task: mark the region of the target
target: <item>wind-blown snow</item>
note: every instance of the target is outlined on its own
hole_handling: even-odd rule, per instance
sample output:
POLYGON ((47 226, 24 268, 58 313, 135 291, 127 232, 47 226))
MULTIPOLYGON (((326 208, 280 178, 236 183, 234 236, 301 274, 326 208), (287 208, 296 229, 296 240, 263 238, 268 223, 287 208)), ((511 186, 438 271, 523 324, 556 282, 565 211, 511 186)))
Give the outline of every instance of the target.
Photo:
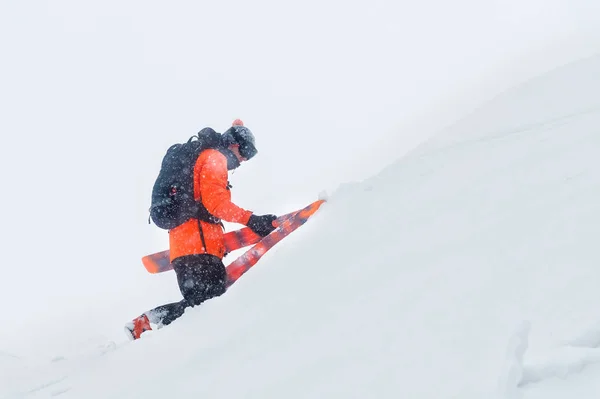
POLYGON ((145 334, 141 340, 131 343, 123 339, 98 343, 87 352, 35 362, 0 352, 0 398, 185 398, 317 398, 596 398, 600 387, 600 298, 597 241, 600 231, 600 79, 600 55, 555 70, 503 94, 369 180, 342 186, 307 224, 280 244, 223 296, 192 309, 167 328, 145 334))

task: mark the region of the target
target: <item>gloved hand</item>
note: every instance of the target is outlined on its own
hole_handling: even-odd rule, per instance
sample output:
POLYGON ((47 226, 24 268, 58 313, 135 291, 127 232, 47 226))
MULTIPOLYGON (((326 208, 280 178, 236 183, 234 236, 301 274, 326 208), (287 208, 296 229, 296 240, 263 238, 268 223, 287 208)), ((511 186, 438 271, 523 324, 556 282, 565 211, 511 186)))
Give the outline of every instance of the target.
POLYGON ((278 218, 274 215, 270 214, 259 216, 252 214, 249 219, 247 226, 257 234, 263 237, 267 235, 272 232, 275 228, 272 223, 278 218))

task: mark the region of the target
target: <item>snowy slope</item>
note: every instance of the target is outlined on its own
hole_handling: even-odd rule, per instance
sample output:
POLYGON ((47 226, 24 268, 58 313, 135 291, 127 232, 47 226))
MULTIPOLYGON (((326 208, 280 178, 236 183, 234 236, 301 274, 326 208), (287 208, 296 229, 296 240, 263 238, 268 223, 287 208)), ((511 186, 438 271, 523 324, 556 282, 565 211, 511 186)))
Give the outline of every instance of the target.
POLYGON ((597 398, 600 391, 600 289, 599 256, 595 244, 600 232, 600 109, 600 55, 560 68, 501 95, 366 182, 343 185, 310 221, 269 255, 226 294, 192 310, 167 328, 146 334, 137 342, 98 342, 93 350, 74 356, 35 362, 0 353, 0 398, 384 398, 597 398))

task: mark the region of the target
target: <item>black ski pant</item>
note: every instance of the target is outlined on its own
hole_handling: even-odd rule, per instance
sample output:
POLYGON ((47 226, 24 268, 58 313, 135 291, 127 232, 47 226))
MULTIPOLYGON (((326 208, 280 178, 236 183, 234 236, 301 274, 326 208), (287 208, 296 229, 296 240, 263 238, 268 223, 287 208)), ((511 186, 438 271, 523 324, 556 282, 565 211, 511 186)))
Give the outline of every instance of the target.
POLYGON ((196 306, 211 298, 222 295, 226 290, 226 269, 221 259, 215 256, 206 254, 190 255, 177 258, 172 261, 173 267, 176 274, 179 287, 184 299, 178 302, 168 304, 160 306, 146 313, 151 323, 162 325, 167 325, 184 314, 185 308, 196 306))

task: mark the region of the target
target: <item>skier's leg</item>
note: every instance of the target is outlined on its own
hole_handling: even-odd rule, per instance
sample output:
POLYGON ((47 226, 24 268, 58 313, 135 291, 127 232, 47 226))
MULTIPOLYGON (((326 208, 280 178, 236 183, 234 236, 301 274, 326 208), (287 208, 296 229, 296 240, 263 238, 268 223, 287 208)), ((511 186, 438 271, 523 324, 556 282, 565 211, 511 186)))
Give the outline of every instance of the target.
POLYGON ((178 258, 174 260, 173 265, 177 278, 180 290, 184 298, 182 301, 163 305, 145 313, 148 318, 150 323, 159 325, 159 327, 167 325, 184 314, 186 308, 192 306, 196 306, 213 297, 221 295, 225 292, 226 274, 225 267, 220 259, 211 255, 192 255, 178 258))
POLYGON ((155 324, 160 328, 172 322, 183 315, 187 307, 196 306, 211 298, 222 295, 226 290, 226 282, 227 272, 220 258, 210 255, 191 255, 178 258, 173 261, 173 268, 177 276, 179 287, 184 299, 181 301, 163 305, 146 312, 125 326, 126 331, 134 339, 138 339, 143 332, 152 330, 150 323, 155 324))
POLYGON ((181 301, 172 303, 160 306, 149 311, 145 313, 150 323, 155 324, 159 326, 159 328, 170 323, 181 316, 189 305, 186 300, 181 301))
POLYGON ((160 306, 145 313, 150 323, 165 326, 182 316, 187 307, 199 305, 206 300, 225 293, 225 284, 227 273, 222 261, 215 256, 209 255, 191 255, 178 258, 173 261, 173 269, 175 272, 181 293, 184 299, 181 301, 160 306))
POLYGON ((158 329, 169 324, 174 320, 181 316, 189 305, 184 299, 183 301, 163 305, 146 312, 125 325, 125 329, 129 337, 134 340, 140 338, 142 333, 152 330, 151 323, 156 325, 158 329))
POLYGON ((211 298, 222 295, 226 290, 226 281, 227 275, 225 267, 221 259, 215 256, 209 255, 192 255, 178 258, 179 262, 173 262, 174 269, 177 274, 180 290, 186 302, 192 306, 196 306, 211 298))

